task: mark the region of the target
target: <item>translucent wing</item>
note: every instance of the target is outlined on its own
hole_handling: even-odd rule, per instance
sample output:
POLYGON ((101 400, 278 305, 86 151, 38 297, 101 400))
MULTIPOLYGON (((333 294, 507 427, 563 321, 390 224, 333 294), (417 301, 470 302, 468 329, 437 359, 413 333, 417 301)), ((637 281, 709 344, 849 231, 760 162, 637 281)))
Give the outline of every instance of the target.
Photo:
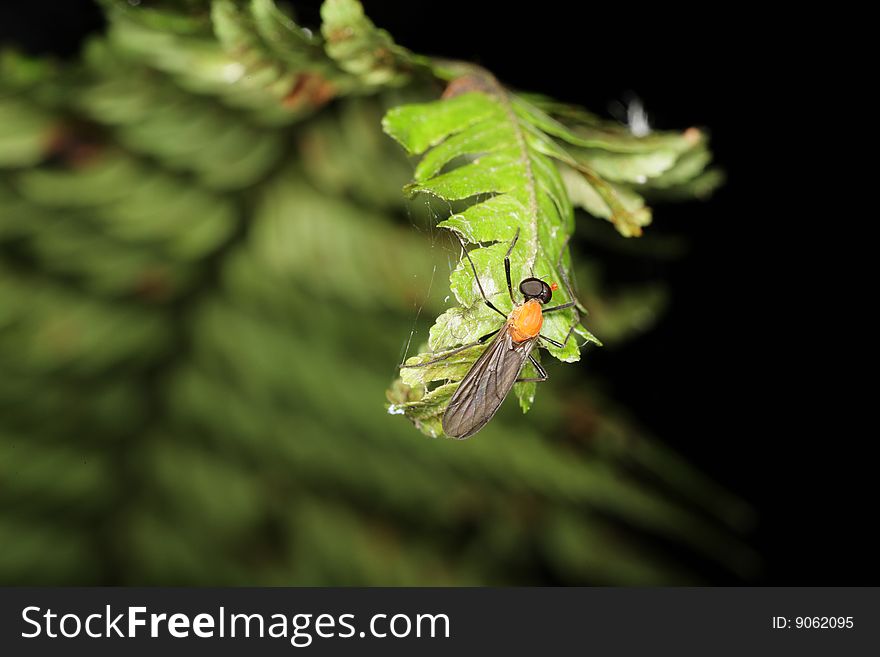
POLYGON ((453 396, 443 417, 442 424, 444 432, 451 437, 459 439, 468 438, 482 428, 494 415, 518 378, 521 370, 536 341, 533 339, 518 343, 514 343, 506 326, 477 360, 462 380, 453 396))

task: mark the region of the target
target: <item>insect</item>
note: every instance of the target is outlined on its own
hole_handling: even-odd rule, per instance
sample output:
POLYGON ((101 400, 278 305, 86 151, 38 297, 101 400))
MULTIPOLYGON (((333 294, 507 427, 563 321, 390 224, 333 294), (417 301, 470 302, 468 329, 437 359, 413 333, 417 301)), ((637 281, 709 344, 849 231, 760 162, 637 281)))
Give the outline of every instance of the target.
POLYGON ((422 367, 444 360, 457 353, 485 343, 491 338, 495 337, 463 378, 451 399, 442 419, 443 430, 448 436, 458 439, 465 439, 475 434, 491 420, 516 382, 542 382, 548 379, 547 373, 531 352, 541 340, 563 349, 579 320, 569 330, 564 342, 559 342, 541 334, 544 315, 574 307, 577 303, 568 283, 568 290, 571 301, 551 307, 544 307, 552 300, 552 294, 559 286, 555 283, 549 284, 539 278, 529 277, 521 281, 518 289, 523 298, 522 302, 517 302, 512 288, 510 257, 520 235, 518 229, 504 258, 507 287, 513 308, 509 313, 503 312, 487 298, 473 262, 463 240, 459 237, 463 251, 469 262, 485 305, 503 317, 505 321, 501 327, 481 337, 477 341, 451 350, 438 357, 422 363, 401 367, 422 367), (531 362, 537 373, 537 377, 521 378, 520 374, 527 360, 531 362))

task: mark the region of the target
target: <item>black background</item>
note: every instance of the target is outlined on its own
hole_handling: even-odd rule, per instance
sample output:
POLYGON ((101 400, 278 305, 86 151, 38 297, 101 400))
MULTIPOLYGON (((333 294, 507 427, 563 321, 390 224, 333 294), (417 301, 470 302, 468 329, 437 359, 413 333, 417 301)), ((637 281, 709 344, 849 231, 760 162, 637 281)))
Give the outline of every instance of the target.
MULTIPOLYGON (((869 404, 872 370, 848 319, 869 301, 851 294, 868 263, 858 251, 872 243, 857 223, 866 219, 837 205, 854 190, 830 181, 831 168, 839 164, 836 142, 851 138, 842 125, 818 110, 818 103, 834 99, 822 72, 827 45, 804 37, 803 15, 773 17, 767 9, 714 7, 704 13, 662 5, 647 11, 627 3, 365 2, 368 14, 400 43, 420 52, 477 61, 513 87, 534 90, 605 113, 610 104, 636 92, 658 128, 709 127, 716 159, 728 174, 728 182, 709 202, 660 206, 650 230, 688 236, 687 256, 670 264, 654 264, 673 287, 671 308, 658 327, 610 357, 597 354, 591 364, 611 381, 611 392, 635 411, 639 420, 695 464, 754 504, 761 518, 753 540, 766 561, 762 581, 769 584, 877 584, 874 487, 867 450, 876 433, 858 422, 855 414, 869 404)), ((101 12, 88 1, 54 1, 4 2, 0 11, 0 42, 16 42, 30 51, 73 57, 84 34, 102 29, 101 12)), ((302 23, 318 23, 318 2, 296 2, 302 23)), ((840 118, 860 120, 857 107, 846 112, 843 99, 840 118)))

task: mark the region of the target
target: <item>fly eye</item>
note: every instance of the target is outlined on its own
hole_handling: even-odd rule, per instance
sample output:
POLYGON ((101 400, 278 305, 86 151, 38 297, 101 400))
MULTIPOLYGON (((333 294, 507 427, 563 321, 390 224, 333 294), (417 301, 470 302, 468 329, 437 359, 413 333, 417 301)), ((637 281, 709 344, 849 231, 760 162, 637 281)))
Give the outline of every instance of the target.
POLYGON ((520 291, 526 299, 537 299, 546 304, 551 299, 552 293, 551 286, 539 279, 535 278, 527 278, 520 283, 520 291))
POLYGON ((542 281, 534 278, 530 278, 522 281, 520 285, 520 292, 527 298, 534 298, 542 295, 542 281))

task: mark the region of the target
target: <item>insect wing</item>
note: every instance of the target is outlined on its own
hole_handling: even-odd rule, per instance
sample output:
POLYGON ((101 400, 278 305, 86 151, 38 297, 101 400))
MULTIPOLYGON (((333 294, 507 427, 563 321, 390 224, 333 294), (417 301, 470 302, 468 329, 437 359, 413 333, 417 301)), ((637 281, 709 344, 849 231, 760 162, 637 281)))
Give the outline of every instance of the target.
POLYGON ((494 415, 518 378, 524 364, 535 343, 535 339, 514 344, 508 329, 500 332, 467 373, 454 394, 443 417, 442 424, 444 432, 451 437, 461 439, 469 437, 481 429, 494 415))

